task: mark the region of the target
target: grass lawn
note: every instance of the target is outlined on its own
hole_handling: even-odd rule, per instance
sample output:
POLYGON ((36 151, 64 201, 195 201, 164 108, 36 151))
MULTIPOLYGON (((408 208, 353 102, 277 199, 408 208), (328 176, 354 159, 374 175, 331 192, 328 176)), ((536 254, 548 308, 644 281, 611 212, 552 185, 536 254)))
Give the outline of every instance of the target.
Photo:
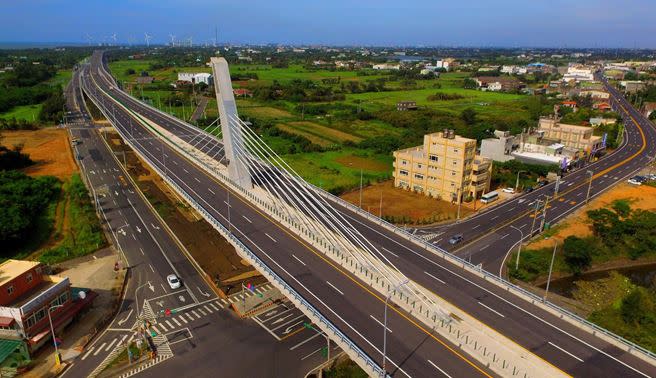
POLYGON ((313 143, 325 147, 342 143, 347 141, 358 142, 363 139, 334 128, 323 126, 317 123, 306 121, 297 121, 283 124, 277 124, 276 126, 282 130, 295 134, 300 135, 308 139, 313 143))
POLYGON ((111 71, 112 75, 121 81, 134 81, 136 77, 140 75, 141 71, 148 71, 150 65, 155 61, 147 60, 122 60, 120 61, 116 61, 109 63, 109 67, 111 71), (132 75, 129 75, 125 72, 129 69, 133 69, 136 73, 132 75))
POLYGON ((380 181, 390 177, 392 170, 392 156, 371 153, 353 148, 344 148, 338 151, 331 151, 283 155, 282 157, 296 172, 308 181, 328 191, 339 192, 357 187, 360 182, 360 172, 362 168, 365 185, 371 182, 380 181))
POLYGON ((61 69, 63 70, 58 70, 57 74, 52 78, 47 81, 46 83, 53 86, 61 86, 63 89, 68 83, 72 77, 72 70, 70 69, 61 69))
POLYGON ((42 106, 42 104, 34 104, 32 105, 16 106, 9 111, 4 113, 0 113, 0 118, 9 119, 15 118, 18 120, 24 120, 32 122, 38 119, 38 116, 42 106))
POLYGON ((258 76, 258 82, 269 84, 275 80, 282 82, 287 82, 295 79, 308 80, 317 80, 340 77, 343 80, 370 80, 383 77, 385 75, 377 74, 373 74, 369 76, 358 76, 356 71, 307 70, 302 65, 291 65, 287 68, 275 68, 265 65, 230 65, 230 71, 233 76, 240 73, 256 73, 258 76))

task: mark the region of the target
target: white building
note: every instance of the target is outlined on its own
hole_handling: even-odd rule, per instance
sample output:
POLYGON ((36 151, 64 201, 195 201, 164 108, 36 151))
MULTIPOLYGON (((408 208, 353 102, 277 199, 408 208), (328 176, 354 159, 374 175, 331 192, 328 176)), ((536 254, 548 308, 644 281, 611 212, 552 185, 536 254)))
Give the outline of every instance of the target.
POLYGON ((202 83, 209 85, 211 85, 213 81, 212 80, 212 75, 208 73, 199 73, 180 72, 178 75, 178 81, 188 82, 197 84, 202 83))
POLYGON ((400 64, 384 63, 380 64, 376 64, 371 67, 375 70, 400 70, 400 64))
POLYGON ((589 81, 594 81, 594 71, 595 71, 594 67, 587 66, 581 65, 570 65, 567 70, 562 79, 563 81, 567 82, 576 81, 574 82, 589 81))

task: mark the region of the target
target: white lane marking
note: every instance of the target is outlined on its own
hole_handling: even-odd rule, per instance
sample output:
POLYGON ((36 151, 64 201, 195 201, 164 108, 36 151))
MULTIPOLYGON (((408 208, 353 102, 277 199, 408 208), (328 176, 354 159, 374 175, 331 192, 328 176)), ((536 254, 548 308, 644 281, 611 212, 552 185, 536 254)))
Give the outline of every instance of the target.
POLYGON ((547 343, 565 353, 575 359, 581 362, 585 362, 582 359, 574 355, 566 350, 551 342, 549 342, 547 343))
POLYGON ((390 254, 398 258, 399 256, 393 252, 388 249, 384 247, 380 247, 384 250, 390 254))
POLYGON ((498 218, 500 216, 497 215, 493 217, 492 216, 491 220, 494 220, 498 218))
POLYGON ((242 216, 247 222, 252 223, 252 221, 248 218, 247 217, 242 215, 242 216))
POLYGON ((153 273, 155 273, 154 269, 150 263, 149 266, 149 267, 153 273))
POLYGON ((189 313, 186 313, 184 314, 188 317, 190 321, 194 321, 194 319, 189 313))
POLYGON ((182 169, 186 172, 184 173, 189 173, 189 171, 185 168, 182 169))
POLYGON ((306 264, 296 256, 293 253, 292 256, 294 258, 300 263, 304 266, 306 266, 306 264))
POLYGON ((140 247, 139 249, 142 255, 145 255, 143 249, 140 247))
POLYGON ((169 327, 170 328, 172 329, 176 327, 171 324, 173 323, 170 323, 167 319, 165 322, 169 327))
POLYGON ((524 224, 519 227, 520 229, 527 226, 527 224, 524 224))
POLYGON ((103 343, 102 343, 98 349, 93 353, 93 356, 99 355, 97 354, 103 349, 106 344, 106 342, 105 342, 103 343))
POLYGON ((173 321, 179 326, 183 325, 176 319, 178 318, 172 318, 173 321))
POLYGON ((506 211, 509 212, 515 209, 515 207, 513 207, 509 209, 506 211))
POLYGON ((216 194, 212 189, 208 188, 208 191, 212 193, 213 195, 217 195, 216 194))
POLYGON ((331 283, 328 281, 326 281, 331 287, 342 295, 343 295, 345 294, 331 283))
POLYGON ((506 234, 504 235, 499 239, 503 239, 509 235, 510 234, 506 234))
POLYGON ((226 204, 228 207, 232 207, 227 201, 223 201, 225 205, 226 204))
POLYGON ((95 348, 96 347, 92 347, 82 356, 81 360, 85 360, 89 355, 95 348))
POLYGON ((218 307, 211 303, 209 304, 214 310, 219 311, 220 309, 218 307))
POLYGON ((114 344, 119 339, 114 338, 107 346, 105 349, 105 352, 109 351, 114 344))
POLYGON ((276 240, 267 233, 265 233, 266 236, 274 242, 278 242, 276 240))
POLYGON ((385 325, 380 321, 372 315, 370 313, 370 317, 375 321, 381 326, 385 328, 389 333, 393 333, 391 329, 389 327, 385 327, 385 325))
POLYGON ((489 244, 486 245, 481 248, 480 247, 480 251, 482 251, 489 247, 491 245, 489 244))
POLYGON ((193 315, 196 316, 197 319, 199 319, 202 317, 194 310, 192 310, 193 315))
POLYGON ((166 326, 162 323, 161 322, 157 325, 160 327, 165 331, 163 332, 167 332, 168 330, 166 326))
POLYGON ((472 227, 472 229, 476 229, 476 228, 480 227, 480 224, 475 225, 477 226, 472 227))
POLYGON ((162 332, 154 325, 151 326, 151 327, 156 333, 157 334, 161 334, 162 332))
POLYGON ((210 314, 214 312, 206 305, 202 307, 210 313, 210 314))
POLYGON ((194 177, 194 181, 195 179, 199 184, 200 182, 200 180, 198 178, 194 177))
POLYGON ((306 339, 291 347, 290 350, 292 350, 296 349, 306 343, 317 337, 321 336, 324 333, 322 332, 320 333, 315 333, 310 337, 306 339))
POLYGON ((307 355, 302 358, 301 357, 301 361, 302 361, 310 357, 323 349, 324 348, 320 348, 316 350, 307 355))
POLYGON ((167 291, 163 284, 161 282, 160 284, 164 292, 166 293, 167 291))
POLYGON ((501 317, 505 317, 506 316, 497 311, 484 304, 479 301, 478 304, 479 304, 487 309, 501 317))
POLYGON ((431 361, 432 360, 427 360, 431 365, 439 371, 445 376, 449 378, 453 378, 449 375, 443 370, 431 361))
POLYGON ((173 162, 175 165, 179 165, 178 164, 174 159, 173 162))
POLYGON ((423 272, 432 278, 443 284, 445 284, 445 281, 442 280, 432 274, 428 272, 425 271, 423 272))

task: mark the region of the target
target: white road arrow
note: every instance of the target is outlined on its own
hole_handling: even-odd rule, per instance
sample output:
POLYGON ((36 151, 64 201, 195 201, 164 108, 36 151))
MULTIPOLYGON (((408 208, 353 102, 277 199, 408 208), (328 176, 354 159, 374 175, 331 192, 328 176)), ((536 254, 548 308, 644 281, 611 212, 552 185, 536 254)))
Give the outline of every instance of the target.
POLYGON ((157 226, 155 226, 155 225, 151 223, 152 228, 157 229, 155 230, 159 230, 161 228, 157 226))
POLYGON ((178 297, 181 302, 185 302, 186 301, 184 296, 183 295, 179 295, 178 297))
POLYGON ((518 202, 520 204, 526 201, 525 199, 519 199, 518 202))
POLYGON ((273 311, 270 311, 263 316, 268 317, 273 315, 277 313, 279 311, 275 310, 271 310, 273 311))
POLYGON ((163 307, 164 301, 157 301, 156 303, 161 307, 163 307))
POLYGON ((118 196, 118 192, 116 191, 114 191, 115 195, 118 196))
POLYGON ((122 325, 123 324, 129 319, 133 311, 133 309, 130 309, 130 310, 127 316, 123 319, 118 321, 118 325, 122 325))
POLYGON ((282 322, 286 319, 294 315, 295 314, 292 314, 288 315, 284 317, 278 319, 273 322, 272 323, 272 324, 276 324, 282 322))
POLYGON ((293 328, 304 321, 300 321, 286 328, 284 332, 282 332, 283 335, 287 334, 293 330, 293 328))
POLYGON ((89 172, 94 175, 97 173, 93 170, 90 170, 89 172))
POLYGON ((197 288, 201 295, 202 295, 206 297, 210 297, 212 295, 210 294, 205 292, 200 289, 201 288, 197 286, 197 288))
POLYGON ((136 230, 140 233, 141 233, 141 229, 137 226, 136 225, 136 230))

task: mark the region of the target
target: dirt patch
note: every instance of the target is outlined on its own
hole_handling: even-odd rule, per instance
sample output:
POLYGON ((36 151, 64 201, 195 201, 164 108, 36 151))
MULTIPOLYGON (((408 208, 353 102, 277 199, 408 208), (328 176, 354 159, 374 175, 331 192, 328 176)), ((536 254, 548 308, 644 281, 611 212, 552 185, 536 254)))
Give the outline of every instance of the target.
MULTIPOLYGON (((394 187, 392 179, 384 182, 371 185, 362 190, 362 208, 378 216, 381 210, 380 204, 382 195, 382 216, 397 223, 418 223, 427 224, 457 218, 457 205, 394 187)), ((359 206, 359 189, 342 195, 340 198, 359 206)), ((473 212, 463 204, 461 211, 461 218, 473 212)))
MULTIPOLYGON (((559 224, 553 236, 561 241, 570 236, 586 237, 592 234, 591 226, 587 215, 587 211, 601 208, 608 207, 616 200, 630 200, 632 209, 656 210, 656 188, 644 185, 640 186, 635 186, 625 183, 621 183, 612 189, 606 192, 594 199, 586 206, 576 211, 572 214, 566 220, 559 224)), ((533 249, 537 249, 554 246, 552 241, 541 238, 529 244, 528 248, 533 249)))
POLYGON ((23 152, 29 154, 31 158, 36 164, 23 170, 26 174, 32 176, 38 176, 51 175, 63 180, 68 180, 73 173, 77 172, 77 168, 70 145, 68 132, 64 129, 48 128, 30 131, 6 131, 1 133, 2 139, 2 144, 10 147, 16 145, 23 145, 23 152))
POLYGON ((367 158, 354 155, 349 155, 341 156, 335 159, 336 162, 348 168, 357 169, 361 169, 366 171, 389 172, 389 166, 383 162, 378 161, 367 158))

